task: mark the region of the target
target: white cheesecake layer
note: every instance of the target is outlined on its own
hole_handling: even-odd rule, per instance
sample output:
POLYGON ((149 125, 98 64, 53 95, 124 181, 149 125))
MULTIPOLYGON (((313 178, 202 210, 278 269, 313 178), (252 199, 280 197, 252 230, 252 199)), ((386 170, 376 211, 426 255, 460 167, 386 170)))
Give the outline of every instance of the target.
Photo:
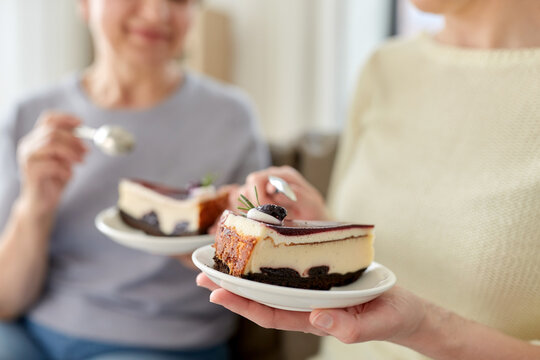
POLYGON ((296 270, 302 277, 307 277, 309 268, 320 266, 329 266, 329 273, 337 273, 344 274, 350 272, 354 272, 369 266, 373 260, 374 256, 373 241, 373 233, 360 237, 355 237, 340 241, 330 241, 314 243, 307 243, 288 245, 282 243, 277 245, 271 237, 266 237, 258 240, 252 252, 250 259, 244 269, 243 274, 254 273, 261 273, 261 267, 280 268, 290 268, 296 270))
POLYGON ((124 179, 119 184, 119 197, 117 206, 127 214, 136 219, 140 219, 151 211, 155 212, 159 220, 159 229, 165 234, 172 234, 177 223, 182 222, 187 222, 188 226, 187 231, 194 232, 199 229, 199 206, 200 202, 215 197, 215 190, 212 192, 207 191, 198 193, 194 196, 184 200, 175 199, 152 190, 138 183, 124 179))

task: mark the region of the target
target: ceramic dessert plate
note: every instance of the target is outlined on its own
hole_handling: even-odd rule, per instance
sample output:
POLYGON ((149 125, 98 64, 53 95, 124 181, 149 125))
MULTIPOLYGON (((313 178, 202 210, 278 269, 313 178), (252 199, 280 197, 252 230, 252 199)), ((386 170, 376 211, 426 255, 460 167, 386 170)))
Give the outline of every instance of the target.
POLYGON ((373 262, 358 280, 346 286, 334 287, 329 290, 311 290, 292 288, 261 283, 229 275, 214 269, 213 264, 214 249, 210 244, 196 249, 191 256, 195 265, 215 283, 225 289, 240 296, 253 300, 271 307, 287 310, 308 312, 318 308, 341 308, 364 303, 372 300, 391 288, 396 283, 396 277, 389 269, 380 264, 373 262))
POLYGON ((214 242, 214 235, 183 236, 177 237, 161 237, 148 235, 141 231, 130 227, 123 222, 116 207, 111 207, 100 212, 95 219, 95 224, 98 230, 114 241, 128 247, 154 254, 163 255, 175 255, 188 254, 200 247, 214 242))

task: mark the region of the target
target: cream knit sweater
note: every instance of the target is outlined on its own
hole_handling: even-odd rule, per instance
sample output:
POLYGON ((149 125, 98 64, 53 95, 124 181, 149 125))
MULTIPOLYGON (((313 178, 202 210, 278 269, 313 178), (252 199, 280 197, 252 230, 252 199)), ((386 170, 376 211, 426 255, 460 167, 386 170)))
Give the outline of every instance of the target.
MULTIPOLYGON (((468 50, 438 44, 425 34, 414 39, 391 41, 372 56, 361 76, 333 176, 331 207, 337 219, 376 224, 375 260, 395 271, 400 285, 463 316, 488 325, 510 335, 526 340, 540 339, 540 49, 522 50, 468 50)), ((425 359, 419 354, 393 344, 378 342, 346 346, 328 337, 323 344, 322 357, 328 359, 425 359)))

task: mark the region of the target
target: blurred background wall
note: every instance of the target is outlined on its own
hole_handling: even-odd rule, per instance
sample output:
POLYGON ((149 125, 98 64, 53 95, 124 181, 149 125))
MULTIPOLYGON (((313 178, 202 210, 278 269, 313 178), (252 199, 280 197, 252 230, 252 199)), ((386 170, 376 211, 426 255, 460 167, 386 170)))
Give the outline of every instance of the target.
POLYGON ((346 104, 359 66, 375 45, 390 34, 390 0, 369 0, 365 1, 347 0, 330 1, 324 0, 207 0, 207 5, 227 13, 233 24, 234 51, 233 74, 234 82, 248 91, 257 102, 263 121, 263 126, 266 136, 273 141, 287 140, 308 128, 335 130, 343 121, 346 104))
MULTIPOLYGON (((343 124, 358 72, 369 53, 384 39, 396 33, 409 34, 423 28, 437 28, 441 20, 415 12, 406 1, 382 0, 204 0, 204 8, 212 14, 198 24, 193 36, 200 39, 187 52, 188 62, 194 67, 244 88, 254 99, 258 108, 265 137, 273 143, 289 142, 307 131, 337 132, 343 124), (219 61, 205 64, 205 58, 219 61)), ((0 107, 4 107, 23 94, 57 80, 67 73, 83 68, 91 61, 91 45, 85 29, 76 12, 76 0, 0 0, 0 107)))
POLYGON ((76 15, 76 0, 0 0, 0 106, 5 106, 21 95, 57 80, 69 72, 82 68, 90 62, 91 56, 91 48, 85 27, 76 15))

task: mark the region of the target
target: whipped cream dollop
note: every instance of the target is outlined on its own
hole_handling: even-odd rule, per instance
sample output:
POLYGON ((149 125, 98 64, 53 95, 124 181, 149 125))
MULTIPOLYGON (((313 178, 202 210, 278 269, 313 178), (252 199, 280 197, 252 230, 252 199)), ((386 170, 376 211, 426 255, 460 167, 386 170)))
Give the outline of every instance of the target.
POLYGON ((253 208, 249 210, 247 214, 247 218, 258 221, 274 225, 282 225, 282 221, 255 208, 253 208))

